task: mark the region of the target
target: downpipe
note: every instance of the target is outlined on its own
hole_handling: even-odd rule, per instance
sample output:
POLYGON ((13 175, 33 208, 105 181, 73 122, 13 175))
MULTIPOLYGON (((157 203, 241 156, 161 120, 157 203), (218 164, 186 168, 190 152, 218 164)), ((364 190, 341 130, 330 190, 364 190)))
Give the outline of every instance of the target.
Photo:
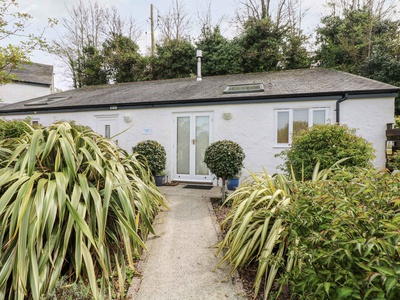
POLYGON ((347 100, 348 98, 348 93, 345 93, 344 96, 336 101, 336 123, 339 124, 340 124, 340 103, 341 103, 347 100))

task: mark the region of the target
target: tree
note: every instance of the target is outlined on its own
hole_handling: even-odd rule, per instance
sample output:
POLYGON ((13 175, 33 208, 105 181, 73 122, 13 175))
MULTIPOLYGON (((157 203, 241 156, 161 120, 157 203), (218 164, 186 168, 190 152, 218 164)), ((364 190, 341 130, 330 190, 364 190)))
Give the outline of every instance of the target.
POLYGON ((12 37, 19 37, 22 41, 16 45, 9 44, 5 46, 0 46, 0 84, 4 84, 16 78, 12 73, 15 69, 20 68, 23 63, 29 62, 29 55, 34 49, 46 50, 48 45, 43 37, 43 35, 46 29, 53 26, 57 23, 56 20, 49 18, 48 25, 37 34, 25 34, 24 31, 29 27, 32 16, 26 13, 18 12, 18 2, 15 0, 0 0, 0 41, 5 42, 12 37))
POLYGON ((240 8, 236 14, 237 23, 242 32, 240 36, 241 44, 243 48, 244 72, 257 72, 309 67, 310 64, 306 48, 306 44, 308 39, 302 32, 301 27, 302 20, 305 14, 302 9, 301 1, 297 0, 281 0, 273 3, 269 0, 242 0, 240 8))
POLYGON ((87 46, 82 49, 82 54, 78 57, 77 62, 76 72, 77 72, 79 88, 85 86, 106 84, 108 80, 107 79, 107 72, 104 67, 104 57, 97 48, 91 46, 87 46))
POLYGON ((243 167, 243 161, 245 157, 244 151, 240 145, 235 142, 228 140, 222 140, 213 143, 207 147, 205 152, 204 161, 212 173, 222 180, 222 201, 225 202, 225 187, 226 179, 231 178, 235 178, 239 173, 243 167))
POLYGON ((337 15, 337 11, 333 10, 330 15, 323 17, 321 22, 322 26, 317 29, 317 41, 319 45, 316 58, 319 64, 324 67, 333 68, 357 74, 359 73, 359 69, 366 59, 370 57, 375 46, 379 45, 384 48, 388 48, 392 42, 398 35, 399 22, 390 20, 379 14, 380 11, 374 11, 368 6, 364 6, 359 8, 354 9, 350 7, 345 8, 342 15, 337 15))
POLYGON ((282 54, 280 49, 283 44, 285 32, 283 28, 278 27, 270 18, 260 20, 254 19, 249 19, 245 25, 245 31, 240 40, 244 52, 243 63, 244 72, 260 72, 277 70, 279 68, 278 64, 282 59, 282 54))
POLYGON ((287 16, 286 19, 287 19, 285 27, 286 28, 283 46, 282 47, 282 59, 281 64, 284 69, 294 69, 310 67, 311 63, 311 60, 308 54, 306 45, 308 42, 308 38, 303 32, 301 28, 302 20, 305 15, 305 12, 303 12, 301 6, 301 2, 297 0, 288 0, 288 5, 286 9, 287 16))
MULTIPOLYGON (((360 75, 376 80, 397 86, 400 86, 400 56, 394 54, 384 50, 382 47, 377 46, 373 50, 371 54, 362 64, 359 69, 360 75)), ((398 96, 395 101, 395 114, 400 116, 400 100, 398 96)))
POLYGON ((139 46, 130 38, 121 34, 115 34, 104 42, 103 47, 103 53, 107 67, 111 75, 111 80, 116 83, 129 82, 148 79, 149 74, 146 75, 146 59, 141 56, 139 52, 139 46))
MULTIPOLYGON (((322 18, 322 24, 317 30, 317 42, 319 46, 316 55, 316 61, 320 66, 328 68, 333 68, 363 76, 395 85, 399 85, 400 81, 400 77, 398 69, 400 56, 399 35, 400 37, 400 20, 391 14, 395 9, 384 0, 372 0, 350 1, 345 0, 330 2, 331 10, 329 15, 322 18)), ((400 102, 397 97, 395 114, 400 114, 400 102)))
POLYGON ((304 44, 307 38, 301 34, 289 34, 286 38, 283 45, 282 52, 282 67, 285 69, 294 69, 305 68, 310 67, 311 61, 306 48, 304 44))
POLYGON ((168 43, 174 40, 179 41, 187 39, 189 30, 191 25, 191 21, 185 8, 184 4, 178 0, 173 0, 170 8, 167 14, 160 17, 161 40, 168 43))
MULTIPOLYGON (((138 38, 138 31, 132 19, 128 22, 122 19, 114 7, 110 8, 104 7, 97 2, 84 2, 80 0, 77 6, 68 9, 69 17, 62 20, 66 33, 57 40, 53 40, 53 50, 64 62, 68 67, 72 77, 73 83, 73 87, 76 88, 89 84, 82 81, 83 77, 80 75, 84 72, 81 68, 82 64, 77 61, 86 55, 83 50, 88 46, 97 49, 93 52, 101 53, 103 44, 105 40, 114 36, 123 35, 127 36, 132 39, 138 38)), ((95 82, 103 82, 102 79, 92 81, 95 82)), ((96 69, 91 71, 91 73, 97 73, 96 69)), ((97 64, 92 65, 97 68, 97 64)))
POLYGON ((219 75, 230 74, 234 74, 243 72, 243 50, 237 38, 230 41, 223 37, 218 26, 213 29, 206 27, 203 28, 202 33, 196 45, 197 48, 203 50, 202 67, 202 74, 205 76, 219 75))
POLYGON ((189 40, 172 40, 166 41, 161 45, 160 44, 156 45, 156 56, 154 62, 154 79, 165 79, 189 77, 191 75, 196 73, 196 55, 195 57, 196 50, 189 40))
POLYGON ((72 76, 74 89, 85 85, 82 81, 82 73, 81 64, 77 61, 84 56, 84 48, 89 46, 99 50, 101 43, 101 35, 105 30, 105 26, 104 22, 105 18, 105 9, 100 6, 97 2, 93 3, 90 1, 85 3, 81 0, 80 0, 77 6, 74 6, 70 9, 68 9, 69 18, 63 18, 62 20, 66 33, 57 40, 53 40, 54 51, 65 63, 68 66, 72 76))

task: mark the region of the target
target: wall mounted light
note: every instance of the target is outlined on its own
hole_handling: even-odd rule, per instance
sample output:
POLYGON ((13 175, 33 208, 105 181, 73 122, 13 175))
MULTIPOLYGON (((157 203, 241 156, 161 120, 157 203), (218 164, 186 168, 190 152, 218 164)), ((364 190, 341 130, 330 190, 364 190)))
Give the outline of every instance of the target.
POLYGON ((232 114, 230 113, 223 113, 223 118, 226 120, 230 120, 232 118, 232 114))
POLYGON ((123 115, 125 116, 123 117, 125 122, 128 123, 130 123, 132 119, 132 116, 128 114, 125 114, 127 115, 123 115))

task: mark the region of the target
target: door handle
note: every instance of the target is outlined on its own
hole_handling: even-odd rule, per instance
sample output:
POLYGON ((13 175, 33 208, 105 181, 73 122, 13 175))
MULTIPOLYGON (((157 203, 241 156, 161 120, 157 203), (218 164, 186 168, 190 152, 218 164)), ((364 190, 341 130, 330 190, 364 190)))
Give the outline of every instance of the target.
POLYGON ((196 143, 196 139, 192 139, 192 144, 195 145, 196 143))

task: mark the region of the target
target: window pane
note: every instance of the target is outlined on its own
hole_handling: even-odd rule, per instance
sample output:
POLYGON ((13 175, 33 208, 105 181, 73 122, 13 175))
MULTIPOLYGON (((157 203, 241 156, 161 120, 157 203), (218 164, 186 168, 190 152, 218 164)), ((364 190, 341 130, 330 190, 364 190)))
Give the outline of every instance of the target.
POLYGON ((313 125, 318 124, 325 124, 326 117, 325 114, 325 110, 314 110, 313 113, 313 125))
POLYGON ((196 116, 196 136, 195 149, 196 153, 195 174, 198 175, 208 175, 209 173, 207 166, 204 162, 204 156, 206 148, 209 146, 209 116, 196 116))
POLYGON ((277 143, 289 143, 289 112, 285 112, 287 111, 283 112, 278 112, 277 115, 278 120, 277 137, 277 143))
POLYGON ((190 166, 190 117, 178 117, 177 120, 177 174, 189 174, 190 166))
POLYGON ((110 126, 111 125, 105 125, 105 138, 110 138, 111 137, 110 126))
POLYGON ((293 134, 294 134, 304 129, 308 128, 308 111, 307 109, 305 110, 294 110, 293 113, 293 134))

